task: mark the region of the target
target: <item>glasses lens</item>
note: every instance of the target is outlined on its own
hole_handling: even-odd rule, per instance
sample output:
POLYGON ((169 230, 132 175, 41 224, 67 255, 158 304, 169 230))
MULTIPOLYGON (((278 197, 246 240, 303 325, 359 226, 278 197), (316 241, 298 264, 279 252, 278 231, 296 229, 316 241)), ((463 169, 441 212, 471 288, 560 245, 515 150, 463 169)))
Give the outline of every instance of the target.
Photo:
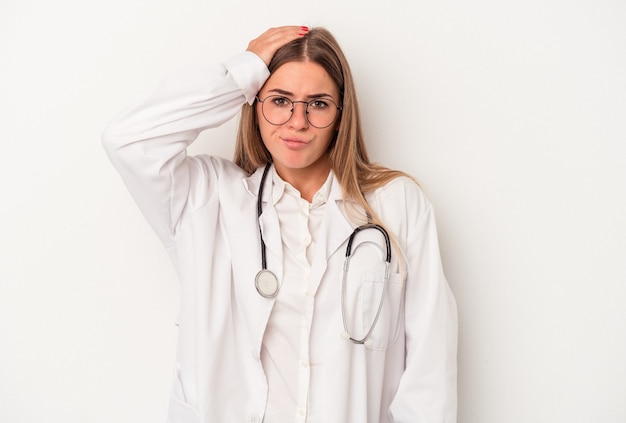
POLYGON ((338 106, 331 100, 324 98, 320 99, 315 99, 309 102, 307 108, 307 119, 312 126, 319 128, 324 128, 330 126, 336 119, 338 112, 338 106))
POLYGON ((293 108, 293 104, 291 100, 282 96, 269 96, 262 101, 262 112, 266 120, 273 125, 281 125, 287 122, 291 117, 293 108))
MULTIPOLYGON (((306 116, 308 123, 317 128, 324 128, 329 126, 334 122, 337 117, 339 110, 338 106, 331 100, 324 98, 312 100, 306 104, 306 116)), ((295 106, 293 101, 287 97, 275 95, 267 97, 262 101, 262 111, 263 115, 268 122, 274 125, 281 125, 290 120, 295 106)))

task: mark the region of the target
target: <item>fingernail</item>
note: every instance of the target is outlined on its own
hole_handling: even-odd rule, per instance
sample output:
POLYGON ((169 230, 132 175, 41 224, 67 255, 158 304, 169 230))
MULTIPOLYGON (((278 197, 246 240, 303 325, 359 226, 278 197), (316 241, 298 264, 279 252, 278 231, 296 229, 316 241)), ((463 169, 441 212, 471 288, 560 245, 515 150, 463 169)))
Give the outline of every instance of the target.
POLYGON ((301 30, 305 32, 308 32, 309 30, 308 26, 301 26, 301 30))

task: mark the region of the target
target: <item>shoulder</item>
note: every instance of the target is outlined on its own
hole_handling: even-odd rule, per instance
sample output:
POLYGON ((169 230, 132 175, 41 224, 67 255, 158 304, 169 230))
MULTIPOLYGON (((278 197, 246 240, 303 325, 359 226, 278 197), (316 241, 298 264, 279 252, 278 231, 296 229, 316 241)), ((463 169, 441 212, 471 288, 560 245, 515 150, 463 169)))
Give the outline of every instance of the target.
POLYGON ((386 183, 386 184, 376 189, 373 193, 380 208, 384 211, 390 208, 402 208, 408 212, 416 213, 424 212, 430 208, 431 204, 420 185, 414 180, 407 176, 399 176, 386 183))
POLYGON ((432 204, 420 186, 412 178, 402 176, 393 179, 383 186, 374 191, 375 196, 370 203, 378 215, 381 221, 397 238, 403 248, 419 239, 426 239, 427 233, 436 237, 436 229, 435 214, 432 204))
POLYGON ((244 171, 230 160, 218 156, 204 155, 197 155, 188 157, 189 181, 189 197, 190 203, 194 205, 192 208, 194 210, 211 202, 211 199, 217 200, 218 199, 236 197, 247 192, 242 182, 247 176, 244 171))
POLYGON ((230 160, 216 156, 204 155, 189 156, 189 173, 183 176, 188 180, 188 189, 184 202, 184 210, 181 219, 181 226, 196 225, 197 217, 237 215, 242 210, 242 206, 254 203, 256 191, 250 190, 248 180, 254 180, 254 175, 249 176, 240 168, 230 160))

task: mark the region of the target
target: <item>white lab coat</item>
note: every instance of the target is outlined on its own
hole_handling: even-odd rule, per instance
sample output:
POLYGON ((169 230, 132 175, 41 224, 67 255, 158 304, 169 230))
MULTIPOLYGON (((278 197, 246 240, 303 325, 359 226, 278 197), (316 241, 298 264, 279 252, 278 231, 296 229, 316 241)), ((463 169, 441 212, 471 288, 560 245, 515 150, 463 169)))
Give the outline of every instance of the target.
MULTIPOLYGON (((260 358, 261 344, 274 300, 261 297, 254 288, 254 276, 261 267, 256 204, 260 172, 247 176, 230 161, 210 156, 187 157, 186 148, 205 128, 216 127, 235 116, 246 101, 251 102, 269 75, 263 61, 247 51, 226 62, 197 68, 166 80, 149 98, 115 119, 106 130, 102 140, 108 153, 136 201, 168 251, 182 284, 176 369, 168 419, 170 423, 262 422, 267 395, 267 384, 260 358)), ((346 242, 356 225, 347 218, 340 186, 334 181, 326 207, 325 225, 313 256, 306 313, 310 345, 311 381, 306 421, 312 423, 436 423, 453 423, 456 419, 456 357, 457 325, 456 304, 442 272, 433 209, 421 190, 408 178, 399 178, 368 195, 368 200, 404 252, 403 276, 394 250, 391 279, 382 313, 369 346, 352 344, 341 337, 343 331, 340 296, 346 242)), ((363 281, 351 289, 346 308, 351 332, 366 331, 378 304, 381 285, 379 272, 368 268, 372 252, 363 248, 366 259, 351 263, 350 278, 363 276, 363 281)), ((277 214, 270 199, 271 189, 263 190, 263 214, 259 220, 267 247, 268 266, 282 281, 282 245, 277 214)))

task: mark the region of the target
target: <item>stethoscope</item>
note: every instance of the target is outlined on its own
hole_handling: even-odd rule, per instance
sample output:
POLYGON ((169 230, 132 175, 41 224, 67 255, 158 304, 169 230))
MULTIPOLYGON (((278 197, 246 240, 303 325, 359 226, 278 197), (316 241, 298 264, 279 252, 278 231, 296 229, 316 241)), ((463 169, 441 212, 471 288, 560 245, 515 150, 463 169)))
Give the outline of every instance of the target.
MULTIPOLYGON (((381 226, 373 223, 369 223, 355 228, 348 240, 343 270, 341 297, 341 310, 344 329, 343 338, 357 344, 366 344, 377 323, 382 310, 387 292, 391 259, 391 247, 388 232, 381 226), (370 244, 377 248, 384 257, 385 265, 385 271, 383 283, 383 290, 377 310, 369 330, 362 338, 354 338, 349 333, 345 309, 346 283, 350 260, 357 248, 365 244, 370 244), (374 229, 380 232, 383 236, 385 240, 385 250, 384 255, 381 247, 377 244, 371 241, 364 241, 353 249, 352 245, 357 234, 368 229, 374 229)), ((260 217, 262 213, 262 197, 265 181, 272 162, 268 162, 264 169, 261 179, 258 191, 257 204, 257 218, 259 230, 261 249, 261 257, 262 269, 255 275, 255 286, 257 291, 262 297, 270 299, 276 297, 280 289, 278 278, 273 272, 267 269, 266 246, 264 241, 260 223, 260 217)))

